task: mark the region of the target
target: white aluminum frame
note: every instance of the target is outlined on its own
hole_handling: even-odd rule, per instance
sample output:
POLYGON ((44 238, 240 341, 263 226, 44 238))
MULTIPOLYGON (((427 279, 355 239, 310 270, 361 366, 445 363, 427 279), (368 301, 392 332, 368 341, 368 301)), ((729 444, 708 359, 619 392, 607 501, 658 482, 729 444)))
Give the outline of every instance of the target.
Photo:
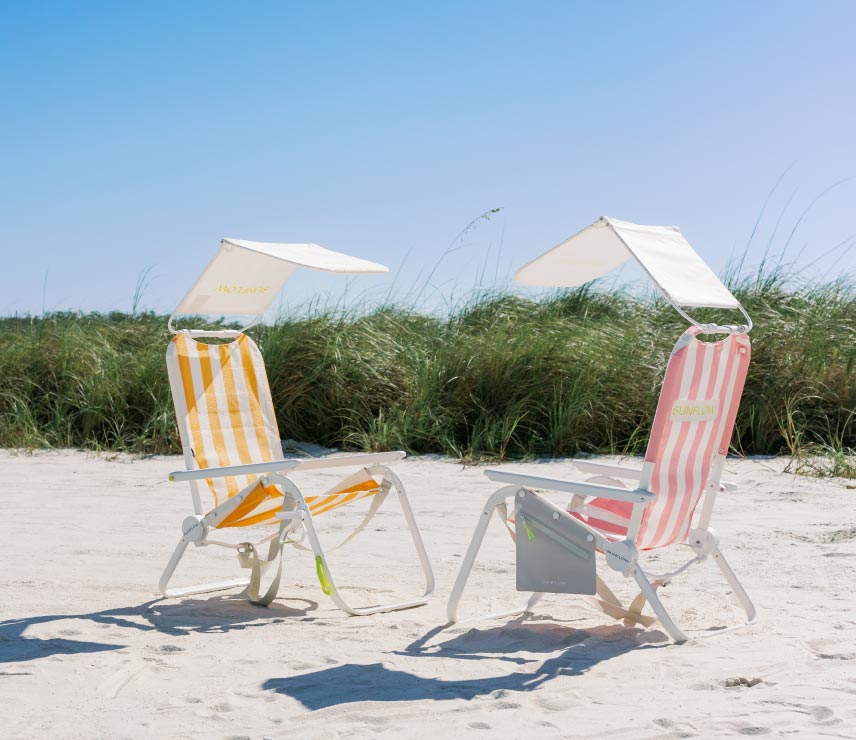
MULTIPOLYGON (((488 497, 447 603, 447 618, 451 623, 458 622, 458 606, 492 516, 498 510, 505 510, 507 499, 525 494, 535 489, 569 493, 573 495, 569 511, 573 511, 583 503, 586 497, 593 496, 631 502, 633 506, 628 532, 625 540, 611 541, 583 522, 579 522, 594 538, 595 548, 604 554, 608 567, 635 581, 669 636, 678 644, 698 637, 705 637, 741 628, 756 623, 757 612, 749 596, 719 549, 719 537, 709 524, 717 492, 736 489, 736 485, 719 481, 725 459, 724 455, 715 455, 696 528, 690 531, 687 544, 696 556, 683 566, 670 573, 658 575, 647 573, 640 564, 636 541, 645 507, 654 500, 655 494, 649 490, 653 463, 645 463, 642 469, 577 460, 572 461, 580 470, 608 477, 635 481, 637 488, 631 489, 603 484, 550 478, 498 470, 486 470, 488 479, 507 484, 488 497), (657 585, 664 584, 694 565, 704 561, 711 556, 735 594, 746 615, 745 623, 711 633, 689 635, 678 627, 670 617, 656 591, 657 585)), ((542 597, 543 593, 533 593, 524 607, 497 614, 487 615, 479 618, 500 618, 530 612, 542 597)))
POLYGON ((183 521, 181 538, 165 568, 159 582, 160 593, 169 598, 249 586, 251 580, 247 577, 181 587, 170 587, 169 583, 189 544, 197 546, 216 545, 240 550, 242 545, 209 539, 210 532, 244 500, 259 484, 280 486, 286 495, 282 504, 294 502, 297 509, 280 512, 275 516, 283 522, 278 531, 253 544, 257 546, 279 537, 281 545, 290 544, 288 537, 296 526, 304 526, 318 568, 324 576, 322 587, 340 609, 351 615, 364 615, 411 608, 426 604, 433 594, 435 584, 433 571, 405 489, 399 477, 384 464, 403 459, 404 452, 389 452, 305 460, 285 460, 225 467, 176 471, 169 475, 169 481, 188 481, 191 485, 195 513, 183 521), (287 475, 293 472, 356 466, 362 467, 372 476, 382 476, 379 496, 386 496, 393 488, 402 508, 425 580, 425 586, 421 595, 409 600, 367 607, 354 607, 347 603, 338 591, 327 564, 325 552, 317 533, 312 514, 302 492, 287 475), (203 516, 195 486, 197 480, 256 473, 260 478, 203 516))

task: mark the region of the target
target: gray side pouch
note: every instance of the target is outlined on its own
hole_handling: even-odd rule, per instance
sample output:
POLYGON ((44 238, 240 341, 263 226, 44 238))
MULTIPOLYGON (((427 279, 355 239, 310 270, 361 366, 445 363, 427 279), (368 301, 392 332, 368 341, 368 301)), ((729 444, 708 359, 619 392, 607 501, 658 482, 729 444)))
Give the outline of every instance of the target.
POLYGON ((595 595, 596 591, 595 547, 593 537, 576 519, 557 506, 531 491, 515 496, 516 586, 518 591, 581 594, 595 595))

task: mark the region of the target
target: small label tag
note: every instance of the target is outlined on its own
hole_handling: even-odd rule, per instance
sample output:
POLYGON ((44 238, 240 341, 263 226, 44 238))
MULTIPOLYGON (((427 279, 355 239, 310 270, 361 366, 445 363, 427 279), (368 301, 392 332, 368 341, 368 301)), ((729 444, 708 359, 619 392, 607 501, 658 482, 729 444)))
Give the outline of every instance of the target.
POLYGON ((217 292, 229 294, 233 294, 246 295, 250 294, 254 295, 267 293, 271 289, 271 285, 236 285, 238 284, 229 285, 220 283, 217 287, 217 292))
POLYGON ((704 400, 696 400, 678 399, 673 404, 670 419, 674 422, 687 422, 710 421, 715 419, 718 411, 718 400, 714 399, 704 400))

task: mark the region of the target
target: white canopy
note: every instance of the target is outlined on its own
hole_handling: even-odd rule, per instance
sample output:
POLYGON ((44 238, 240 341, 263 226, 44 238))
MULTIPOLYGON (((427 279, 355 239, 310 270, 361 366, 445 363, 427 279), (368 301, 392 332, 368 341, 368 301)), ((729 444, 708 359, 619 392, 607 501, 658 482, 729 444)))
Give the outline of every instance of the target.
POLYGON ((677 227, 644 226, 602 216, 594 223, 519 269, 514 277, 518 282, 529 285, 571 287, 596 279, 634 257, 663 294, 676 306, 731 308, 741 308, 737 300, 687 242, 677 227))
POLYGON ((326 249, 316 244, 287 244, 258 242, 228 238, 222 240, 218 251, 175 310, 174 314, 261 315, 268 308, 292 273, 299 267, 335 273, 354 274, 375 274, 388 272, 388 268, 382 265, 326 249))

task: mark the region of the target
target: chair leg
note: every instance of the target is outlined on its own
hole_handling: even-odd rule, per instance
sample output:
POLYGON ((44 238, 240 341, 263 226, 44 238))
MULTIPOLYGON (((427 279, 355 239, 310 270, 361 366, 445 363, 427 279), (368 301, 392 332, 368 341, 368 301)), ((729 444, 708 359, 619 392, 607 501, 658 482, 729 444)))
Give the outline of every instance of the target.
POLYGON ((398 477, 390 469, 380 466, 369 469, 370 473, 381 472, 389 486, 394 486, 418 556, 425 580, 425 587, 421 595, 413 599, 368 607, 355 607, 347 603, 338 590, 333 577, 328 567, 323 547, 318 536, 310 510, 298 488, 289 479, 287 486, 298 503, 298 507, 304 511, 307 536, 313 553, 316 559, 316 568, 324 593, 330 596, 338 608, 353 616, 364 616, 378 613, 402 610, 425 605, 432 595, 434 588, 434 574, 408 498, 403 485, 398 477))
POLYGON ((753 625, 757 620, 757 614, 756 609, 748 594, 727 561, 722 554, 718 546, 712 550, 712 556, 717 565, 727 581, 732 588, 746 614, 746 621, 743 626, 753 625))
POLYGON ((665 609, 653 586, 637 564, 632 571, 633 576, 664 628, 675 642, 681 643, 691 639, 709 637, 736 630, 754 624, 757 618, 756 609, 748 594, 720 550, 718 544, 718 536, 714 530, 708 528, 703 536, 697 539, 699 544, 692 548, 703 558, 711 556, 735 594, 746 615, 746 621, 742 624, 711 632, 689 636, 676 626, 665 609))
POLYGON ((376 466, 392 484, 395 490, 408 526, 413 544, 417 552, 425 581, 425 587, 422 598, 424 604, 433 594, 435 586, 435 579, 432 567, 410 502, 403 484, 398 476, 391 469, 376 466))
POLYGON ((193 543, 197 546, 206 546, 209 529, 216 527, 216 523, 233 512, 255 487, 256 483, 254 482, 203 516, 196 514, 186 517, 182 523, 182 537, 167 564, 161 576, 158 587, 161 594, 166 597, 176 597, 222 590, 247 587, 250 583, 250 578, 243 577, 185 587, 169 588, 169 583, 189 544, 193 543))
MULTIPOLYGON (((447 604, 447 618, 450 623, 458 622, 458 606, 486 532, 497 506, 503 504, 507 498, 513 497, 520 490, 520 486, 507 486, 497 491, 489 497, 482 511, 470 544, 463 560, 447 604)), ((543 593, 532 593, 525 606, 502 613, 486 615, 477 619, 510 617, 530 611, 538 602, 543 597, 543 593)))
POLYGON ((164 597, 171 598, 236 588, 246 587, 249 583, 249 578, 239 578, 184 587, 169 587, 169 583, 190 542, 182 537, 177 545, 160 578, 158 589, 164 597))
POLYGON ((637 563, 632 570, 631 574, 662 625, 671 638, 677 643, 683 643, 690 639, 674 622, 666 610, 656 591, 638 565, 637 563))

